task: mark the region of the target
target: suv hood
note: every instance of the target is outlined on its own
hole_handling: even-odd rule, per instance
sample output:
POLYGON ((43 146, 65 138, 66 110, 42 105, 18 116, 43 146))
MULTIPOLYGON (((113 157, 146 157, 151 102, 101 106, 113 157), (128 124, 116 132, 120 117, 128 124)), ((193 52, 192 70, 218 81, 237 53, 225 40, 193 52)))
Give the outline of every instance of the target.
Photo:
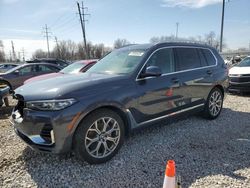
MULTIPOLYGON (((93 93, 93 89, 94 90, 102 91, 102 88, 96 86, 99 85, 103 85, 104 82, 113 82, 124 78, 124 76, 118 75, 103 74, 91 73, 83 73, 85 74, 73 75, 65 75, 67 76, 62 75, 58 77, 46 79, 47 80, 41 80, 28 83, 20 87, 15 90, 15 95, 21 95, 25 101, 40 100, 54 99, 73 98, 75 97, 74 93, 80 92, 82 96, 87 93, 93 93)), ((109 84, 105 85, 106 89, 109 84)))

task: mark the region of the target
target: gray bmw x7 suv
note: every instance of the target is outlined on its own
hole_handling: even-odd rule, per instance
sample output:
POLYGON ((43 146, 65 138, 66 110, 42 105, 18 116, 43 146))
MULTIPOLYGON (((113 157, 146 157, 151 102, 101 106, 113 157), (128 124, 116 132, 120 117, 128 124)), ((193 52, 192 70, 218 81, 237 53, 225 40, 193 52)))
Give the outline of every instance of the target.
POLYGON ((14 96, 19 102, 14 109, 10 119, 14 126, 15 131, 32 149, 55 153, 65 153, 73 150, 78 157, 90 163, 102 163, 110 159, 117 153, 123 142, 125 137, 130 131, 148 124, 153 124, 160 120, 186 112, 202 112, 203 116, 209 119, 214 119, 218 117, 222 109, 224 96, 227 85, 227 69, 223 60, 215 49, 205 45, 186 43, 161 43, 157 44, 132 45, 115 50, 99 61, 84 74, 74 75, 65 77, 64 75, 54 78, 32 82, 16 89, 14 96))

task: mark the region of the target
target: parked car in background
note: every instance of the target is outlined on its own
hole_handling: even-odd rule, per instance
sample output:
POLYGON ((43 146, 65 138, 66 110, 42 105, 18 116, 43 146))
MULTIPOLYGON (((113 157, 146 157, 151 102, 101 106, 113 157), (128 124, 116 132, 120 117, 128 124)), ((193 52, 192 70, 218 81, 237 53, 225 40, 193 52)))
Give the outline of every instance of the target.
POLYGON ((60 71, 56 73, 52 73, 46 74, 39 76, 33 77, 25 81, 24 84, 31 83, 29 82, 35 81, 47 79, 57 77, 61 75, 63 75, 68 74, 68 75, 72 74, 76 74, 81 73, 86 71, 98 61, 97 59, 91 59, 89 60, 81 60, 73 63, 69 65, 60 71))
POLYGON ((237 65, 236 65, 229 70, 229 84, 228 91, 231 92, 250 92, 250 56, 249 56, 244 59, 237 65))
POLYGON ((70 62, 59 59, 53 58, 38 58, 40 59, 29 60, 31 61, 26 61, 26 63, 47 63, 56 65, 62 68, 63 68, 69 65, 70 64, 72 63, 70 62))
POLYGON ((231 62, 232 58, 228 56, 229 57, 224 58, 224 60, 225 64, 229 66, 230 64, 231 66, 231 62))
POLYGON ((19 101, 13 112, 10 119, 17 134, 22 139, 34 149, 47 152, 62 153, 74 150, 77 157, 91 163, 102 163, 112 158, 120 148, 126 135, 131 131, 146 125, 151 124, 169 117, 186 112, 192 113, 201 112, 206 119, 214 119, 218 117, 222 109, 225 92, 224 90, 227 85, 227 68, 222 58, 214 48, 204 45, 189 43, 159 43, 157 44, 133 45, 117 49, 107 55, 89 69, 86 73, 59 77, 55 79, 48 79, 26 84, 15 90, 14 97, 19 101))
POLYGON ((242 59, 240 55, 235 55, 237 56, 233 56, 230 61, 230 65, 233 66, 234 66, 241 62, 242 59))
POLYGON ((31 63, 29 64, 24 64, 16 67, 4 73, 0 73, 0 79, 5 80, 8 84, 11 90, 13 90, 22 85, 23 85, 24 81, 32 77, 44 74, 55 72, 57 72, 61 70, 61 68, 56 65, 45 63, 31 63))
POLYGON ((0 79, 0 107, 2 107, 4 103, 6 106, 9 106, 9 102, 7 96, 9 95, 9 91, 10 89, 7 82, 5 81, 6 80, 0 79))
POLYGON ((6 72, 7 71, 18 66, 19 65, 21 64, 9 63, 2 63, 4 64, 0 64, 0 73, 6 72))

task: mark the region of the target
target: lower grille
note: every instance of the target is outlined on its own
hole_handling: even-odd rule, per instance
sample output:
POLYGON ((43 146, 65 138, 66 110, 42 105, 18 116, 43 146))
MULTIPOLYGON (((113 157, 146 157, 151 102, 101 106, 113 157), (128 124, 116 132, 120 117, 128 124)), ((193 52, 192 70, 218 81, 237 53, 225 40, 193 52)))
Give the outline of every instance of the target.
POLYGON ((250 82, 250 77, 230 77, 229 80, 231 82, 239 83, 250 82))
POLYGON ((53 131, 53 128, 51 124, 45 124, 41 131, 40 135, 46 142, 53 143, 53 136, 55 136, 50 134, 53 134, 52 129, 53 131))

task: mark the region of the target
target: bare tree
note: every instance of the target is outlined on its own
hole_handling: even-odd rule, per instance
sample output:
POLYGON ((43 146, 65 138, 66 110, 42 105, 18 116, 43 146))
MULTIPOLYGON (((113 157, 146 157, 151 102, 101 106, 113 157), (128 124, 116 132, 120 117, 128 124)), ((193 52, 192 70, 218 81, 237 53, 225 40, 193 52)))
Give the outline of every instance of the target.
POLYGON ((5 55, 3 42, 0 40, 0 62, 4 62, 5 60, 5 55))
POLYGON ((213 46, 214 45, 216 41, 215 42, 216 35, 214 31, 211 31, 207 34, 205 34, 205 41, 208 45, 213 46))
POLYGON ((39 58, 43 58, 47 57, 47 52, 46 52, 41 49, 36 50, 32 55, 32 58, 35 59, 39 58))
MULTIPOLYGON (((58 46, 57 44, 52 51, 51 50, 50 56, 54 58, 58 58, 60 59, 74 61, 74 60, 87 59, 87 56, 82 44, 83 43, 76 43, 70 40, 64 41, 65 40, 58 42, 58 46)), ((112 49, 105 47, 104 44, 96 44, 94 45, 90 42, 88 42, 87 45, 88 48, 90 53, 90 57, 91 59, 95 58, 99 59, 100 58, 112 50, 112 49)), ((41 49, 39 50, 38 50, 33 54, 33 58, 42 58, 46 57, 47 53, 43 51, 41 49)))
MULTIPOLYGON (((184 38, 178 38, 177 42, 178 41, 194 42, 201 43, 205 44, 204 43, 213 47, 219 50, 219 45, 220 45, 219 41, 219 36, 216 36, 215 32, 213 31, 212 31, 207 34, 203 35, 205 36, 203 37, 199 35, 195 37, 196 36, 192 36, 184 38)), ((165 42, 169 42, 176 41, 176 39, 174 35, 169 35, 171 36, 164 36, 156 37, 152 37, 150 40, 151 43, 165 42)), ((227 47, 226 46, 225 40, 223 40, 223 48, 227 47)))
POLYGON ((118 49, 116 48, 120 48, 127 45, 132 44, 126 39, 118 39, 120 38, 116 39, 114 42, 114 46, 113 44, 114 48, 118 49))
POLYGON ((169 35, 171 36, 167 36, 153 37, 151 38, 150 41, 152 43, 167 42, 176 40, 176 37, 173 35, 169 35))
MULTIPOLYGON (((204 41, 206 44, 211 46, 218 50, 219 50, 220 44, 220 36, 217 36, 214 31, 211 31, 207 34, 205 34, 204 39, 204 41)), ((227 46, 225 42, 225 39, 223 39, 223 48, 225 48, 227 46)))

